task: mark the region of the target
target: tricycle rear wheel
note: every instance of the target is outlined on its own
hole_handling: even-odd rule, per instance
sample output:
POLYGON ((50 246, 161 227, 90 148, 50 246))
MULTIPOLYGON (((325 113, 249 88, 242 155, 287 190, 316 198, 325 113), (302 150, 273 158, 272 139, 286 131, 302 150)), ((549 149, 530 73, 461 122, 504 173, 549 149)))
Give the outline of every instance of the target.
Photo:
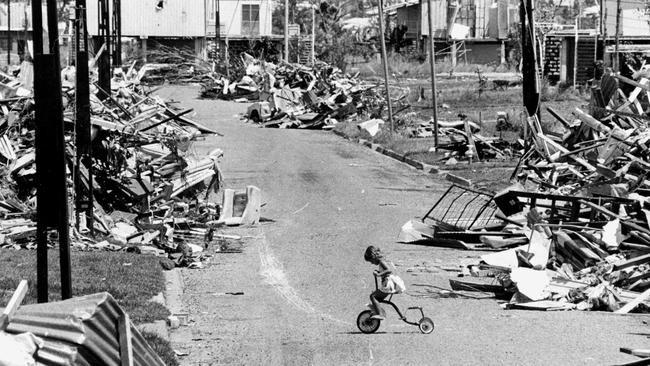
POLYGON ((357 326, 359 330, 363 333, 368 334, 376 332, 380 325, 380 319, 370 319, 375 314, 370 310, 366 310, 361 312, 358 316, 357 321, 357 326))
POLYGON ((420 330, 423 334, 427 334, 431 333, 434 329, 434 323, 431 319, 427 317, 424 317, 419 321, 418 326, 420 330))

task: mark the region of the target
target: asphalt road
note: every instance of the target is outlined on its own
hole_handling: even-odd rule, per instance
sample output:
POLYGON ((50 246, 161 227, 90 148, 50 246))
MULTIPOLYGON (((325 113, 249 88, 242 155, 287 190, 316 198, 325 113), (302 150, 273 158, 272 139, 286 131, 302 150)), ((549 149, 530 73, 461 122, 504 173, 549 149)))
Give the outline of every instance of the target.
POLYGON ((459 273, 447 271, 464 260, 478 257, 482 253, 400 244, 395 242, 401 226, 412 217, 424 214, 449 184, 325 131, 263 129, 240 121, 236 114, 245 111, 246 104, 196 99, 198 89, 190 87, 169 87, 158 92, 161 96, 181 101, 183 106, 196 108, 194 118, 223 133, 225 137, 211 137, 194 145, 198 154, 218 147, 225 151, 222 166, 228 188, 261 187, 264 205, 261 215, 272 220, 253 228, 228 229, 228 233, 243 235, 247 238, 243 254, 216 254, 204 270, 183 270, 184 299, 191 320, 189 325, 171 333, 174 349, 189 354, 180 358, 183 365, 588 365, 616 364, 636 359, 619 352, 619 347, 648 348, 646 317, 580 312, 540 312, 503 310, 495 299, 445 298, 436 293, 436 287, 449 288, 448 280, 459 273), (369 245, 379 246, 395 264, 407 287, 407 293, 394 298, 401 307, 420 305, 436 325, 434 333, 422 335, 417 328, 400 322, 392 311, 375 335, 360 334, 355 325, 357 314, 364 309, 373 286, 372 265, 363 261, 363 251, 369 245), (227 292, 243 292, 243 295, 231 295, 227 292))

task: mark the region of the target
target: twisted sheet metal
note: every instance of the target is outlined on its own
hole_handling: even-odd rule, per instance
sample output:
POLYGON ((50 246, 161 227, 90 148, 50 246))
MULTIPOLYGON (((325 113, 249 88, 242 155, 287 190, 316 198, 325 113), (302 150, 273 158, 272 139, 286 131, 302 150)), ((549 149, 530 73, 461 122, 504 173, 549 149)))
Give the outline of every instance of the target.
MULTIPOLYGON (((120 351, 118 331, 118 322, 124 311, 109 293, 99 293, 57 302, 21 306, 7 328, 7 332, 14 333, 30 332, 46 341, 46 346, 37 352, 37 361, 45 365, 75 365, 120 366, 120 351)), ((163 362, 151 348, 137 329, 131 324, 134 365, 147 366, 164 366, 163 362)))

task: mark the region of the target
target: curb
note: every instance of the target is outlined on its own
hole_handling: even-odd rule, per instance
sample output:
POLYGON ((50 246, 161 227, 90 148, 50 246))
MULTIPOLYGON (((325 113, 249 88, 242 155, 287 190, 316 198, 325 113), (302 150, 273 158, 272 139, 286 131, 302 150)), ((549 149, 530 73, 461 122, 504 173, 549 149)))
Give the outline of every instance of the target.
MULTIPOLYGON (((438 166, 432 165, 410 158, 403 154, 398 153, 389 149, 385 148, 381 145, 369 141, 365 139, 358 139, 356 142, 373 150, 379 153, 405 163, 416 169, 421 170, 426 173, 439 175, 455 183, 466 186, 471 187, 472 181, 449 173, 445 170, 443 170, 438 166), (450 175, 453 178, 449 178, 450 175)), ((331 130, 337 135, 351 141, 355 141, 347 136, 343 131, 331 130)))
POLYGON ((471 180, 461 177, 451 173, 446 173, 445 178, 446 180, 459 185, 467 187, 472 187, 472 183, 471 180))
MULTIPOLYGON (((365 146, 377 152, 409 165, 416 169, 421 170, 429 174, 435 174, 440 176, 444 179, 461 186, 472 187, 473 185, 472 180, 450 173, 449 171, 461 170, 468 168, 468 164, 461 163, 456 165, 442 167, 425 163, 411 158, 403 154, 398 153, 365 139, 353 139, 348 136, 342 131, 332 130, 335 134, 344 138, 350 141, 355 141, 361 145, 365 146)), ((512 168, 516 167, 516 163, 492 162, 486 163, 479 163, 481 168, 512 168)))

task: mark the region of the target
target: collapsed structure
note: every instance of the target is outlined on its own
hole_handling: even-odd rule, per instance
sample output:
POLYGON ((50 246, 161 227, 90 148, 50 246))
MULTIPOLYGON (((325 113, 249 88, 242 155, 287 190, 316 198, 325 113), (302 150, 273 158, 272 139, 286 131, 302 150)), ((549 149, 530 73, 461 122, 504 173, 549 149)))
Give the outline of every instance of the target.
MULTIPOLYGON (((219 133, 188 118, 193 109, 180 109, 147 91, 140 81, 152 69, 144 67, 137 72, 133 66, 128 71, 115 74, 110 95, 102 101, 98 97, 98 91, 91 80, 92 159, 80 167, 79 177, 74 177, 74 82, 74 68, 63 69, 62 76, 66 109, 64 113, 69 181, 79 178, 87 192, 92 186, 93 208, 92 220, 81 212, 71 215, 72 246, 83 249, 121 250, 151 253, 169 257, 178 265, 200 266, 200 253, 206 241, 212 239, 215 228, 232 216, 232 212, 223 212, 215 202, 208 200, 210 192, 221 192, 223 179, 218 165, 224 151, 217 148, 202 156, 198 155, 191 144, 198 138, 219 133), (92 165, 92 182, 85 167, 92 165)), ((5 167, 0 176, 3 188, 0 194, 0 247, 35 248, 36 174, 34 139, 34 104, 31 91, 23 86, 20 80, 3 73, 0 129, 0 160, 5 167)), ((255 223, 259 218, 259 196, 257 209, 250 208, 246 223, 255 223)), ((249 190, 258 196, 259 190, 249 190)))
POLYGON ((637 81, 614 75, 605 75, 598 86, 593 87, 589 112, 575 108, 575 121, 568 121, 549 110, 564 126, 562 134, 545 133, 536 117, 529 118, 530 143, 511 178, 516 185, 494 195, 464 187, 452 186, 423 218, 411 221, 402 228, 400 242, 425 241, 432 244, 465 249, 492 250, 496 253, 482 255, 478 262, 462 266, 463 279, 449 280, 454 290, 476 290, 493 292, 510 300, 505 307, 550 310, 562 309, 605 310, 620 313, 648 310, 650 294, 650 182, 647 178, 650 159, 648 117, 642 105, 647 105, 648 74, 641 72, 636 75, 637 81))
POLYGON ((379 91, 376 84, 362 82, 358 77, 344 74, 340 69, 319 61, 312 67, 296 64, 283 63, 276 65, 245 54, 242 57, 244 68, 244 74, 239 81, 234 82, 223 76, 212 82, 203 84, 201 96, 231 100, 255 101, 248 109, 246 117, 254 122, 259 123, 264 127, 295 128, 331 128, 339 121, 361 114, 368 115, 372 118, 380 117, 387 97, 379 91))

